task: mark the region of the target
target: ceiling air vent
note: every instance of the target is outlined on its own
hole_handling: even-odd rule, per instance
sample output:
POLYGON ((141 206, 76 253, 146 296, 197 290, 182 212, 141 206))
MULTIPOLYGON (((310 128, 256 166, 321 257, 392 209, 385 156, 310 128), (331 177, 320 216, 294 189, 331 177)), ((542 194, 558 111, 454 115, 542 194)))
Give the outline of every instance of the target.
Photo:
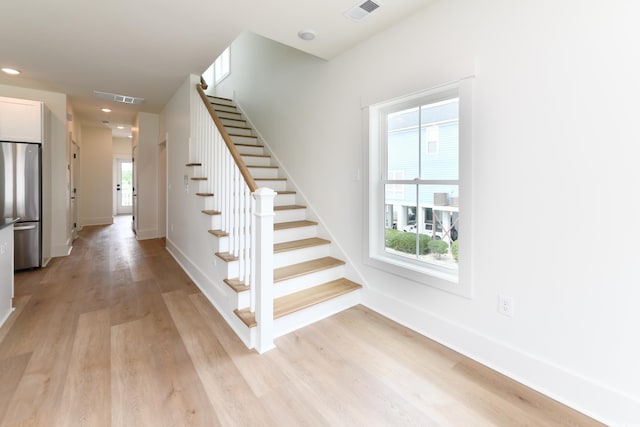
POLYGON ((381 6, 381 4, 370 0, 368 0, 363 3, 359 4, 348 10, 343 14, 346 16, 354 20, 359 21, 370 15, 370 14, 381 6))
POLYGON ((97 91, 93 91, 96 97, 107 100, 112 101, 128 104, 140 104, 144 102, 144 98, 140 98, 129 96, 115 94, 97 91))

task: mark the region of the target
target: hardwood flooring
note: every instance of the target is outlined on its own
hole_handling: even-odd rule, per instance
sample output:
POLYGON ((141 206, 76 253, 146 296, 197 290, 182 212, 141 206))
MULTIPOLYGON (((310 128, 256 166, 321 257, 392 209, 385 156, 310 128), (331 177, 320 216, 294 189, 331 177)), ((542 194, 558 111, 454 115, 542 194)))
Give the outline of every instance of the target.
POLYGON ((261 355, 247 349, 165 250, 163 239, 136 241, 128 226, 128 218, 118 218, 115 225, 86 227, 75 242, 71 256, 55 259, 44 269, 16 274, 16 310, 0 330, 0 426, 445 426, 589 426, 600 424, 488 369, 361 306, 346 311, 276 340, 277 349, 261 355))

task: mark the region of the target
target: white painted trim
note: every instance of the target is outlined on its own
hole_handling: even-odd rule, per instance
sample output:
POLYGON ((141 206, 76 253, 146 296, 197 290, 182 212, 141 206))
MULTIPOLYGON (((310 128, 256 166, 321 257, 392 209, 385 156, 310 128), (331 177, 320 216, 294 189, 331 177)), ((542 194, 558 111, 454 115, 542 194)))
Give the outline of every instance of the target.
POLYGON ((109 225, 113 224, 113 218, 114 217, 111 216, 107 217, 99 217, 85 218, 81 218, 81 223, 84 228, 84 226, 103 225, 109 225))
MULTIPOLYGON (((72 249, 72 245, 68 244, 64 245, 56 245, 51 247, 51 257, 62 257, 70 255, 72 249)), ((46 263, 43 263, 43 266, 46 266, 46 263)), ((47 264, 48 262, 50 260, 47 260, 47 264)))
POLYGON ((429 312, 398 300, 395 297, 364 288, 362 300, 363 305, 407 327, 547 396, 608 425, 625 426, 637 425, 640 420, 640 400, 634 397, 585 377, 566 368, 527 353, 510 345, 448 320, 434 313, 429 312), (549 385, 553 385, 553 391, 549 391, 549 385))
POLYGON ((158 230, 156 229, 148 229, 144 230, 137 230, 136 233, 136 239, 138 240, 142 240, 153 239, 158 237, 158 230))
POLYGON ((222 283, 219 285, 209 279, 205 273, 198 267, 168 238, 166 240, 166 249, 214 307, 236 334, 248 348, 254 348, 255 337, 251 329, 256 329, 246 327, 238 317, 233 314, 233 309, 226 310, 220 303, 226 301, 235 301, 235 298, 228 298, 225 294, 226 291, 233 292, 226 284, 222 283))
POLYGON ((7 313, 1 321, 0 319, 0 326, 1 328, 8 319, 13 311, 15 311, 15 309, 13 306, 7 313))

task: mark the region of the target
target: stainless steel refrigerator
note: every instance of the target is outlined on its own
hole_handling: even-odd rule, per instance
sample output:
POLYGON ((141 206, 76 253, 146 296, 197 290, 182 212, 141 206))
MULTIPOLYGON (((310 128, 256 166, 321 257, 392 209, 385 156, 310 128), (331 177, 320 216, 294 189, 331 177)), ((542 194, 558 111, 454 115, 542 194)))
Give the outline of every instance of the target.
POLYGON ((14 270, 20 270, 40 267, 42 262, 42 249, 41 182, 41 143, 0 142, 0 176, 3 180, 0 184, 0 218, 20 218, 14 226, 14 270))

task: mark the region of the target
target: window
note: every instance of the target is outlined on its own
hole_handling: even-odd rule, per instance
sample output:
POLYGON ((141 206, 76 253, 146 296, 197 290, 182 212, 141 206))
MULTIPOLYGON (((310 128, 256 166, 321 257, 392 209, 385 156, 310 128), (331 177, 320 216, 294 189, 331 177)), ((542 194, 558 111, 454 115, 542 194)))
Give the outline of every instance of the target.
POLYGON ((465 294, 470 293, 470 223, 469 218, 471 210, 470 197, 470 84, 462 82, 369 107, 370 140, 369 185, 369 261, 375 266, 417 281, 465 294))
POLYGON ((230 73, 230 49, 228 46, 217 59, 211 65, 204 73, 205 80, 209 82, 213 81, 213 86, 218 84, 227 77, 230 73))

